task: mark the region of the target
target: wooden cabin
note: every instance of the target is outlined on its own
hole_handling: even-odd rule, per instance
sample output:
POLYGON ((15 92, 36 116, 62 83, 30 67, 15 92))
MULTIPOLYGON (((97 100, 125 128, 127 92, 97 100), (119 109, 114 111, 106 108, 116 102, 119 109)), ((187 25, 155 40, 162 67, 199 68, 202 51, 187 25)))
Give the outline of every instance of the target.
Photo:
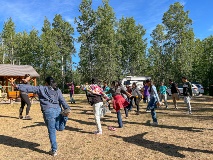
MULTIPOLYGON (((24 78, 25 74, 30 74, 31 78, 31 85, 37 86, 36 78, 40 77, 39 76, 39 75, 33 67, 29 65, 18 65, 4 64, 0 64, 0 83, 1 93, 0 97, 5 98, 5 93, 7 97, 10 101, 12 104, 12 101, 17 99, 20 95, 20 92, 13 89, 15 88, 11 86, 10 81, 16 83, 16 84, 20 83, 23 78, 24 78), (4 94, 4 97, 3 96, 4 94)), ((29 97, 31 97, 31 98, 35 96, 33 93, 29 93, 29 97)))

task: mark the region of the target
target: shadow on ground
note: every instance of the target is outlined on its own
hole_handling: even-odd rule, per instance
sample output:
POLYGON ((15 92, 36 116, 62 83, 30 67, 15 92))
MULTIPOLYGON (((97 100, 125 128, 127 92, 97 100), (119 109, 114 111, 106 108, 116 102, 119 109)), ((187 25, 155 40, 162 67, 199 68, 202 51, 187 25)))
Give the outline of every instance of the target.
MULTIPOLYGON (((156 127, 161 128, 172 129, 181 130, 193 132, 203 132, 203 130, 213 130, 213 129, 199 128, 192 127, 188 127, 174 126, 160 125, 157 125, 152 127, 156 127)), ((149 126, 150 126, 150 121, 145 122, 147 123, 142 123, 142 125, 149 126)))
POLYGON ((49 152, 44 151, 37 148, 36 147, 40 146, 40 144, 27 141, 26 141, 19 139, 3 135, 0 135, 0 144, 1 144, 12 147, 16 147, 29 149, 33 151, 39 152, 40 153, 49 154, 49 152))
POLYGON ((170 144, 158 142, 156 142, 149 140, 145 139, 144 136, 149 133, 148 132, 144 132, 146 133, 138 134, 133 136, 127 137, 123 137, 115 135, 110 135, 113 137, 120 138, 124 140, 126 142, 130 143, 135 144, 142 147, 156 151, 161 152, 169 156, 183 158, 185 158, 185 155, 180 153, 179 151, 197 152, 207 153, 209 154, 213 154, 213 151, 199 149, 189 148, 179 146, 173 145, 175 144, 170 144))

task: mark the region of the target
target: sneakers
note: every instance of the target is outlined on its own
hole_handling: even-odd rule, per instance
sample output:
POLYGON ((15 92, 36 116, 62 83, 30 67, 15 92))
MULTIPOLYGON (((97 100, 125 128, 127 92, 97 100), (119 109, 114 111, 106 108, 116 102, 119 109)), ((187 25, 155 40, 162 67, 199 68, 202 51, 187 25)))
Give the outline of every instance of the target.
POLYGON ((21 119, 25 120, 32 120, 32 118, 28 115, 27 115, 21 119))
POLYGON ((23 116, 21 115, 19 115, 19 119, 23 119, 23 116))
POLYGON ((56 151, 52 151, 51 149, 50 154, 51 155, 54 157, 57 156, 57 149, 56 151))
POLYGON ((94 134, 97 135, 102 135, 102 132, 98 131, 95 131, 94 134))
POLYGON ((152 111, 150 110, 146 110, 147 113, 152 111))
POLYGON ((168 106, 166 106, 166 109, 168 109, 168 106))
POLYGON ((64 116, 68 116, 66 115, 71 112, 70 108, 68 108, 64 110, 60 113, 64 116))
POLYGON ((192 114, 192 112, 191 111, 187 111, 187 114, 192 114))
POLYGON ((159 125, 158 124, 158 122, 152 122, 154 123, 150 123, 150 125, 155 126, 159 125))

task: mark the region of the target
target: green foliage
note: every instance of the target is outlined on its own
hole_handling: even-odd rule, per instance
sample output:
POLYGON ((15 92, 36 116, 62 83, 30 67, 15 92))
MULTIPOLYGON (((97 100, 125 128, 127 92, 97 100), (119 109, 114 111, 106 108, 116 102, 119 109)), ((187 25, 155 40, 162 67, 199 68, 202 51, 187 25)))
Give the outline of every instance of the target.
POLYGON ((164 81, 164 80, 168 81, 169 78, 171 78, 178 82, 182 81, 181 80, 181 76, 186 76, 192 79, 192 71, 193 59, 192 57, 194 52, 194 48, 195 42, 193 30, 191 26, 193 21, 188 17, 189 12, 184 10, 184 6, 177 2, 170 6, 168 11, 164 13, 162 20, 163 25, 157 25, 156 29, 152 33, 151 35, 153 39, 151 42, 152 46, 149 50, 149 55, 151 63, 154 67, 152 68, 154 77, 157 77, 158 81, 164 81))

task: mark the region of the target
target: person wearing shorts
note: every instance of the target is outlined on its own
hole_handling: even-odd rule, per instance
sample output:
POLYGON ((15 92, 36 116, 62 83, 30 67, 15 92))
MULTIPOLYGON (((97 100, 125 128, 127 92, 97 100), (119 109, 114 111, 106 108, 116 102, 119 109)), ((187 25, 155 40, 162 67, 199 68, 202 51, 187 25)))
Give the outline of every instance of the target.
POLYGON ((172 79, 169 79, 169 82, 171 86, 171 91, 174 107, 175 105, 175 109, 179 109, 177 107, 177 100, 179 100, 179 96, 178 93, 180 94, 180 92, 177 86, 173 81, 172 79))

